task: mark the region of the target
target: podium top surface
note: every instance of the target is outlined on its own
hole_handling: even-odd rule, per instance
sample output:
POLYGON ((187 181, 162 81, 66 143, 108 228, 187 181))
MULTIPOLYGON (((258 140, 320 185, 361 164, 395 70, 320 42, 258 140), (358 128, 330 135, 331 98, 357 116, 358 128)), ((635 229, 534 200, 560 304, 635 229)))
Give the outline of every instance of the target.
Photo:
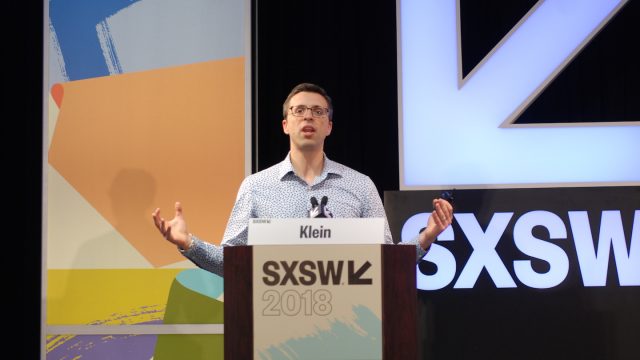
POLYGON ((384 244, 384 218, 266 218, 250 219, 248 231, 248 245, 293 245, 316 244, 384 244))

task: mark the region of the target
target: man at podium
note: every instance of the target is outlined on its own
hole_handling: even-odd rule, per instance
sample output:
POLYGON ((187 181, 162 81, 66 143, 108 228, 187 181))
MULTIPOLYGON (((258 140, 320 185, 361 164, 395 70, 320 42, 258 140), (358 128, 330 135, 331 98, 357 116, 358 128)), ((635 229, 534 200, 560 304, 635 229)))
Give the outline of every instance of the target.
MULTIPOLYGON (((375 186, 369 177, 329 159, 324 152, 324 139, 331 134, 333 110, 331 99, 323 88, 314 84, 302 83, 293 88, 283 104, 282 130, 290 138, 290 151, 282 162, 245 178, 241 184, 220 247, 204 241, 189 233, 181 205, 176 201, 174 217, 168 221, 160 216, 160 209, 156 209, 152 215, 155 225, 166 240, 176 245, 183 255, 200 267, 223 276, 223 247, 228 246, 247 245, 249 218, 289 218, 312 217, 361 218, 379 217, 385 219, 385 243, 393 243, 382 202, 375 186)), ((423 231, 410 241, 415 244, 419 256, 423 255, 439 234, 450 225, 453 217, 452 205, 446 199, 433 199, 433 210, 423 231)))

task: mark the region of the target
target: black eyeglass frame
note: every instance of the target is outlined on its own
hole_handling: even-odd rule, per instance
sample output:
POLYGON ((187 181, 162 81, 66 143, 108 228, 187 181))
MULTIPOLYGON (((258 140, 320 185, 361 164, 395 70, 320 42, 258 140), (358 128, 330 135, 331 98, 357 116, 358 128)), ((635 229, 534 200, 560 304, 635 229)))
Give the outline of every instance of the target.
POLYGON ((310 110, 311 112, 312 117, 319 118, 326 116, 328 116, 329 112, 329 109, 318 106, 314 107, 310 107, 305 105, 297 105, 295 106, 290 106, 289 109, 292 115, 296 117, 303 117, 307 110, 310 110), (294 108, 301 108, 304 107, 304 111, 299 115, 298 115, 294 112, 294 108), (317 115, 313 110, 317 111, 318 110, 322 110, 322 114, 317 115))

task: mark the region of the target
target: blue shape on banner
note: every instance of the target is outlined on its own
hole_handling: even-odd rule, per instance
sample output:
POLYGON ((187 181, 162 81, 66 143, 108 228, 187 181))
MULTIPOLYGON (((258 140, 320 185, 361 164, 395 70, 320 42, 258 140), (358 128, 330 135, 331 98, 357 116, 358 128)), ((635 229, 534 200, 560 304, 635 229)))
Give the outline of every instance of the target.
POLYGON ((178 274, 176 278, 182 285, 189 289, 211 298, 216 299, 221 296, 224 290, 224 281, 222 277, 207 271, 200 269, 187 269, 178 274))
POLYGON ((296 359, 382 359, 382 348, 381 321, 367 306, 359 305, 353 307, 353 311, 356 316, 355 323, 359 328, 339 320, 333 321, 329 330, 320 330, 309 336, 291 339, 260 352, 259 355, 261 359, 283 360, 296 359))
POLYGON ((105 0, 97 1, 75 0, 51 0, 49 4, 49 12, 51 27, 55 30, 60 48, 64 58, 66 72, 69 80, 77 80, 110 75, 103 53, 96 30, 96 25, 108 17, 135 3, 140 0, 105 0))

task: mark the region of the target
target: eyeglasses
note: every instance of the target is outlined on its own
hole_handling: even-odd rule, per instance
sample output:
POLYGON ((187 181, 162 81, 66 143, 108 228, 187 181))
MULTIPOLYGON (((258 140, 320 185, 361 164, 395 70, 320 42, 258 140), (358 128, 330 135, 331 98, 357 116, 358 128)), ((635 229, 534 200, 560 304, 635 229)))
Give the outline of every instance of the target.
POLYGON ((327 115, 329 111, 329 109, 320 107, 308 107, 304 105, 300 105, 296 106, 292 106, 288 109, 290 109, 292 114, 297 117, 303 117, 305 114, 307 110, 311 110, 311 112, 312 116, 317 118, 322 117, 327 115))

